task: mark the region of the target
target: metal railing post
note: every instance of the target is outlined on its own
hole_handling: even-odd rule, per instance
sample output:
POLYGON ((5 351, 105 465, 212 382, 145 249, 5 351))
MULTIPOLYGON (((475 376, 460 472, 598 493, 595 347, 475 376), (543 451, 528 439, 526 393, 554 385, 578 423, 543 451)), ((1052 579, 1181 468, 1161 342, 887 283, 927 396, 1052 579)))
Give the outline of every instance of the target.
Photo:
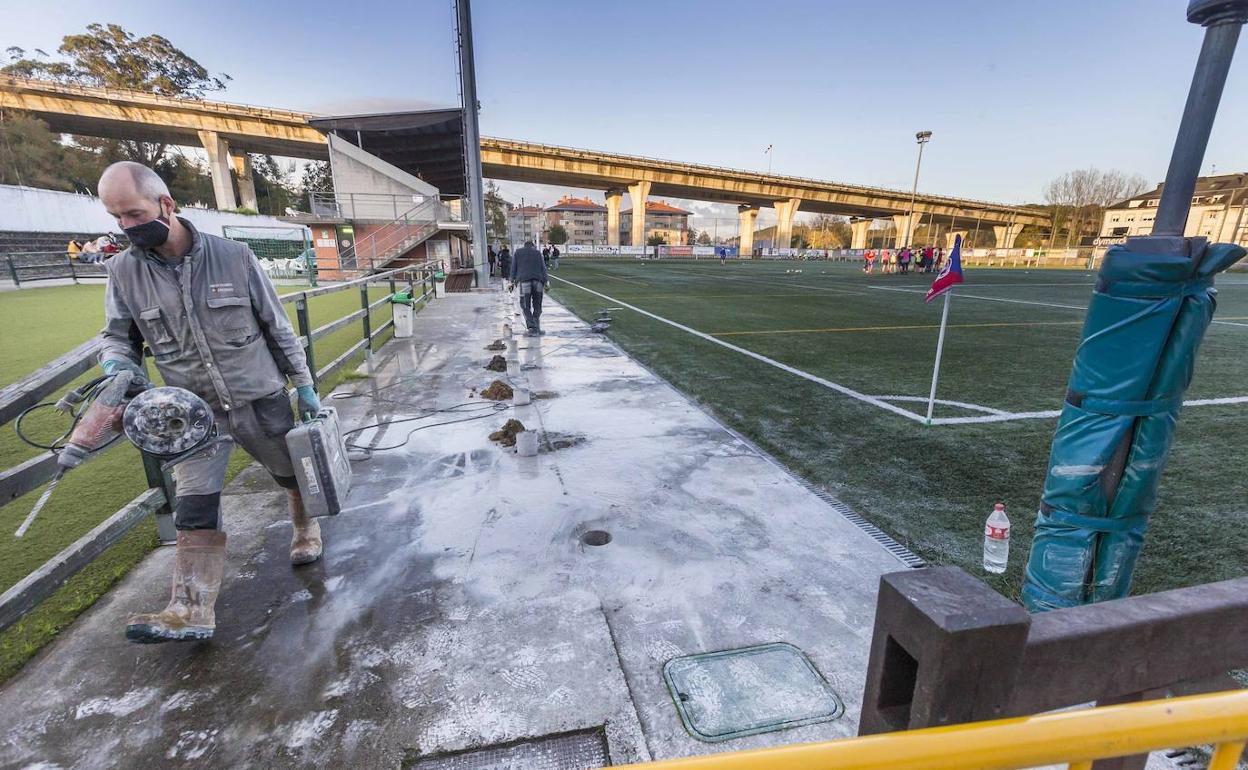
POLYGON ((312 377, 314 389, 318 386, 314 356, 313 341, 311 337, 312 328, 309 319, 307 299, 306 295, 299 297, 296 301, 296 317, 299 335, 305 339, 304 349, 306 362, 312 377))
POLYGON ((12 255, 6 255, 6 259, 9 269, 11 275, 16 287, 20 287, 20 280, 18 272, 12 260, 12 255))
POLYGON ((369 307, 368 282, 366 281, 361 284, 360 288, 361 306, 363 310, 362 324, 363 338, 365 350, 366 360, 371 360, 372 352, 372 344, 371 321, 369 307))
POLYGON ((67 253, 66 258, 69 265, 71 278, 76 286, 78 281, 75 268, 73 262, 72 256, 67 253))

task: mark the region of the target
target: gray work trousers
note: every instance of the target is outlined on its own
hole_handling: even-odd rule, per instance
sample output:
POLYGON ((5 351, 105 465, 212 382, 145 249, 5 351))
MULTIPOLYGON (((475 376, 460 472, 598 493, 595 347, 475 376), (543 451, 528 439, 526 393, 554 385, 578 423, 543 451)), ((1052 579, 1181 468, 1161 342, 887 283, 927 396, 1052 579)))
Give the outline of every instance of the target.
POLYGON ((536 280, 532 280, 520 283, 520 302, 527 328, 531 330, 538 330, 540 326, 540 317, 542 310, 543 293, 542 288, 543 284, 536 280))
POLYGON ((178 529, 220 529, 220 498, 232 449, 236 444, 264 466, 280 487, 297 490, 298 486, 285 437, 295 424, 288 394, 283 390, 228 410, 215 409, 214 416, 220 439, 213 447, 174 466, 177 497, 174 526, 178 529))

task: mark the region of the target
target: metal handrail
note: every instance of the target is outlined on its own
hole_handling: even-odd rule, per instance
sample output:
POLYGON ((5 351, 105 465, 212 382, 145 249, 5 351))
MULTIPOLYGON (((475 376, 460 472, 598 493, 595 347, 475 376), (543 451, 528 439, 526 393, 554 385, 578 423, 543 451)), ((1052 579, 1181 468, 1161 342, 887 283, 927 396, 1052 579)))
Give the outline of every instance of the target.
POLYGON ((1234 770, 1248 738, 1248 690, 1227 692, 1047 714, 830 741, 624 765, 649 770, 832 770, 839 767, 860 770, 961 770, 968 767, 1012 770, 1067 763, 1071 770, 1089 770, 1095 760, 1135 755, 1177 746, 1216 745, 1208 770, 1234 770))
POLYGON ((345 267, 352 266, 356 269, 361 269, 361 257, 367 258, 369 265, 368 269, 374 269, 378 263, 384 264, 402 251, 412 241, 419 242, 437 229, 439 220, 438 215, 442 207, 441 201, 430 199, 416 205, 391 222, 372 232, 363 239, 358 239, 339 255, 339 264, 345 267))

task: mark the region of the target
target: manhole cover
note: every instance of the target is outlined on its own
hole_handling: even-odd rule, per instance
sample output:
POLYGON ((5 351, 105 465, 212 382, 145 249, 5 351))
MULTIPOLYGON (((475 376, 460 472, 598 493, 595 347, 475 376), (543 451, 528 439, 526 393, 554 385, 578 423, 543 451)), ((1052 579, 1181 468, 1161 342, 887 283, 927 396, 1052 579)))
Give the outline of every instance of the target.
POLYGON ((604 546, 611 542, 612 536, 609 532, 602 530, 590 530, 581 535, 581 542, 590 546, 604 546))
POLYGON ((609 765, 605 734, 602 728, 593 729, 542 737, 482 748, 404 760, 402 768, 416 770, 513 770, 518 767, 527 770, 589 770, 609 765))
POLYGON ((752 647, 675 658, 664 664, 663 675, 685 728, 698 740, 712 742, 832 720, 840 716, 844 709, 842 702, 803 652, 788 643, 774 643, 752 647))

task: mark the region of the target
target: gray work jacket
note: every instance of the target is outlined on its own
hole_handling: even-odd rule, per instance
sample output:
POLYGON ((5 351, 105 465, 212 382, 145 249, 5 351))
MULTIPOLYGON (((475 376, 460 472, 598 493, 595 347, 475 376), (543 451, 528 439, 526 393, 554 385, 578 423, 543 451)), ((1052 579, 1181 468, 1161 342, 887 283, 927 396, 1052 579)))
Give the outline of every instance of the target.
POLYGON ((141 365, 142 344, 146 343, 166 384, 185 388, 204 398, 212 407, 229 410, 285 388, 287 377, 295 387, 313 384, 303 351, 275 291, 248 245, 198 232, 186 219, 178 219, 192 234, 192 245, 179 271, 154 252, 131 247, 105 263, 109 275, 105 303, 106 324, 101 333, 99 360, 126 359, 141 365))

